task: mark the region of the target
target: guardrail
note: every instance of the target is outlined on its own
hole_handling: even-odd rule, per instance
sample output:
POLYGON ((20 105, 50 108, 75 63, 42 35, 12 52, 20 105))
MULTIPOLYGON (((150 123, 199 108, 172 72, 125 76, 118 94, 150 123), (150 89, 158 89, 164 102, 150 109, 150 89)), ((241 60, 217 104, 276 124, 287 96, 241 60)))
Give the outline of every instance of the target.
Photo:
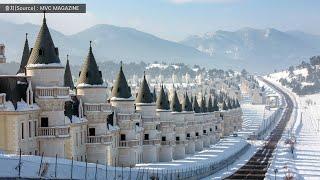
POLYGON ((62 137, 70 136, 70 127, 39 127, 38 130, 38 137, 59 137, 64 136, 62 137))

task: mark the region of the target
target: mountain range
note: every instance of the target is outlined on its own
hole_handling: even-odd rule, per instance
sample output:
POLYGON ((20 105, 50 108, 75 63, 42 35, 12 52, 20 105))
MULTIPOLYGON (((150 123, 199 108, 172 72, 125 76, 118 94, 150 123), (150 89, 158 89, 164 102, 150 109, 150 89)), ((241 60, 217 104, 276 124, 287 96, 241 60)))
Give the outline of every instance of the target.
MULTIPOLYGON (((190 36, 179 42, 168 41, 147 33, 136 30, 132 28, 112 26, 113 25, 99 24, 78 33, 71 35, 65 35, 55 30, 49 29, 52 35, 56 46, 59 48, 60 58, 64 62, 67 54, 69 54, 71 63, 77 65, 81 64, 86 56, 88 51, 89 41, 93 40, 94 51, 97 61, 105 61, 110 60, 114 61, 137 62, 143 61, 147 63, 157 62, 176 63, 181 62, 192 65, 196 64, 207 67, 228 68, 239 70, 243 68, 253 72, 268 72, 285 68, 289 65, 293 65, 312 56, 320 54, 320 36, 310 34, 299 31, 287 31, 285 32, 270 28, 264 29, 243 28, 236 31, 219 31, 207 33, 203 35, 196 35, 190 36)), ((20 61, 22 51, 26 32, 28 33, 30 47, 32 47, 40 27, 29 23, 21 24, 16 24, 1 20, 0 37, 0 43, 6 44, 6 53, 9 61, 20 61)), ((48 24, 50 28, 50 19, 48 24)))

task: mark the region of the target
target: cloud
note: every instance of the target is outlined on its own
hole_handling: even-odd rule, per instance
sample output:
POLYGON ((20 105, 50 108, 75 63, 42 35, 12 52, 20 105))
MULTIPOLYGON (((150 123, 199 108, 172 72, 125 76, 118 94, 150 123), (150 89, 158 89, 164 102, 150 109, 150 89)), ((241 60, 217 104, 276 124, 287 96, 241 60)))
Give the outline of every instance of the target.
POLYGON ((193 3, 228 3, 237 1, 239 0, 168 0, 171 2, 177 4, 193 3))

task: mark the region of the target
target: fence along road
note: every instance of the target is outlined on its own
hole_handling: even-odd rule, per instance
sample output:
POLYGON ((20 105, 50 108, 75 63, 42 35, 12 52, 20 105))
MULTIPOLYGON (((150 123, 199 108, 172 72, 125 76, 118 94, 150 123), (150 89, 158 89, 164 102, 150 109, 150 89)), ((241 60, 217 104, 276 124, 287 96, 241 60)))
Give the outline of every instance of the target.
POLYGON ((275 149, 278 142, 280 140, 286 126, 291 117, 293 110, 293 102, 289 95, 276 86, 265 79, 260 79, 270 86, 276 90, 281 94, 282 94, 285 99, 287 105, 283 115, 281 119, 275 128, 271 133, 271 134, 262 148, 255 153, 246 164, 239 169, 230 176, 224 179, 255 179, 260 180, 264 179, 269 166, 272 161, 272 154, 275 149))

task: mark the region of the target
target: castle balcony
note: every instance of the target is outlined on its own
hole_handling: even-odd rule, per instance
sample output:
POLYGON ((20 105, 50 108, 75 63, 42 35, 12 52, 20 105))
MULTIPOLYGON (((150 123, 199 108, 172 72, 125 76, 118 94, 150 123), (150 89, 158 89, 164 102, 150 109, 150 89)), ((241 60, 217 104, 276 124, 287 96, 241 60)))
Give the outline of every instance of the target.
POLYGON ((111 112, 112 110, 111 105, 106 103, 94 104, 88 103, 84 103, 84 111, 87 112, 111 112))
POLYGON ((143 123, 153 123, 151 122, 159 123, 160 119, 159 117, 153 117, 149 118, 142 118, 143 123))
POLYGON ((161 127, 171 127, 175 125, 175 123, 171 121, 163 121, 161 122, 160 123, 161 127))
POLYGON ((126 141, 119 141, 119 147, 122 148, 128 148, 138 146, 140 145, 140 141, 138 140, 128 140, 126 141))
POLYGON ((176 145, 184 145, 188 143, 188 141, 186 140, 179 140, 181 141, 176 141, 176 145))
POLYGON ((70 137, 70 127, 39 127, 38 130, 38 137, 43 138, 59 138, 59 137, 63 138, 70 137))
POLYGON ((192 141, 197 139, 195 138, 197 137, 186 137, 187 140, 191 141, 192 139, 192 141))
POLYGON ((167 145, 171 146, 176 144, 175 141, 161 141, 161 145, 167 145))
POLYGON ((140 121, 141 117, 141 114, 137 113, 131 114, 124 114, 118 113, 117 115, 117 119, 121 121, 140 121))
POLYGON ((37 98, 69 98, 69 87, 41 87, 37 86, 35 89, 35 93, 37 98))
POLYGON ((112 136, 107 136, 104 135, 100 136, 88 136, 87 139, 86 143, 89 144, 112 144, 112 136))
POLYGON ((160 144, 160 139, 156 139, 154 140, 143 140, 143 145, 160 145, 161 143, 160 144))

